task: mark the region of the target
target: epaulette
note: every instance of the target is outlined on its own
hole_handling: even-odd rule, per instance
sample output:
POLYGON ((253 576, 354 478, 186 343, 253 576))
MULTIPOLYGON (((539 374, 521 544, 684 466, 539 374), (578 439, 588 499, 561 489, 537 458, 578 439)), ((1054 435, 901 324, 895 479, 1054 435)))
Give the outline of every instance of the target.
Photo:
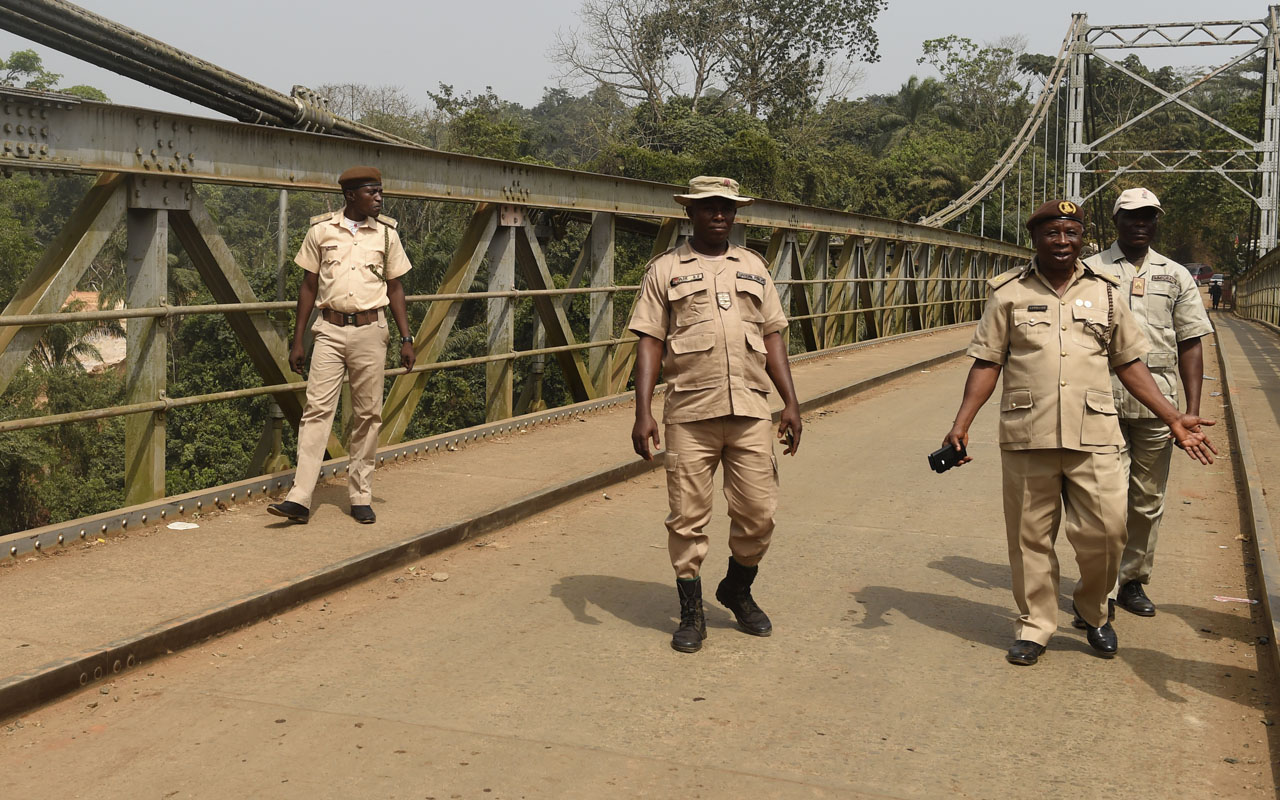
POLYGON ((309 219, 309 225, 314 225, 328 220, 332 218, 334 212, 331 211, 313 216, 309 219))
POLYGON ((996 290, 1014 280, 1021 277, 1026 273, 1028 266, 1024 265, 1007 271, 988 280, 987 285, 992 290, 996 290))
POLYGON ((1117 288, 1121 288, 1121 283, 1119 278, 1115 276, 1099 270, 1096 270, 1086 265, 1085 268, 1088 272, 1117 288))
POLYGON ((382 215, 378 215, 376 220, 392 229, 396 229, 399 223, 393 218, 382 215))

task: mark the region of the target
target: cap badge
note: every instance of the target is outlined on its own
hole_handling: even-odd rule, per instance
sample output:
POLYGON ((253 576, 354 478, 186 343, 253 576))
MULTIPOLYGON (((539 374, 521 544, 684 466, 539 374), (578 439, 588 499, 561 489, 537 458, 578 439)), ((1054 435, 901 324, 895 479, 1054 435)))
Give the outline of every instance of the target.
POLYGON ((1078 209, 1076 205, 1070 201, 1064 201, 1059 203, 1058 208, 1061 213, 1069 215, 1076 213, 1078 209))

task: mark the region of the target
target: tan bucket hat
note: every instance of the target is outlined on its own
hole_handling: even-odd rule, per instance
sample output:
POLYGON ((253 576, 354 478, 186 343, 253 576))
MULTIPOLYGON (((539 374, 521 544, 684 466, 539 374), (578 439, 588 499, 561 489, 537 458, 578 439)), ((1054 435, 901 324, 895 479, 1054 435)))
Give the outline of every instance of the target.
POLYGON ((689 181, 689 193, 673 195, 676 202, 684 206, 689 206, 695 200, 712 197, 723 197, 734 201, 739 208, 754 203, 754 198, 739 195, 739 182, 728 177, 698 176, 689 181))

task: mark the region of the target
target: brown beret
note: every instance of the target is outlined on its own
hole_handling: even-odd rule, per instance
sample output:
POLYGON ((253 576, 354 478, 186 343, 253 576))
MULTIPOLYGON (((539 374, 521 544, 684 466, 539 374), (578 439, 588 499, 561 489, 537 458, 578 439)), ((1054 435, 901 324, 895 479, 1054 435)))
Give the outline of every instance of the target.
POLYGON ((1083 212, 1076 203, 1068 200, 1050 200, 1041 205, 1027 220, 1026 226, 1029 231, 1033 231, 1038 224, 1045 221, 1060 219, 1069 219, 1084 224, 1083 212))
POLYGON ((345 189, 356 188, 369 184, 381 184, 382 178, 380 171, 376 167, 366 166, 356 166, 348 169, 339 176, 338 183, 345 189))

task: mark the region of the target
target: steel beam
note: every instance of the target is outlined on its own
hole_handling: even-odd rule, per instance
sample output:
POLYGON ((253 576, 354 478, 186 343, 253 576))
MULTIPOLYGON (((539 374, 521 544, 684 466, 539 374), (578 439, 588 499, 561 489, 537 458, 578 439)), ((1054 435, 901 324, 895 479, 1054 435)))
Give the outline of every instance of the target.
MULTIPOLYGON (((126 177, 117 175, 102 175, 73 212, 60 232, 48 245, 39 261, 27 276, 0 316, 12 316, 58 312, 103 246, 124 217, 126 210, 126 177)), ((0 394, 6 389, 13 378, 26 363, 31 350, 43 336, 47 326, 35 325, 26 327, 0 326, 0 394)))
MULTIPOLYGON (((439 293, 465 292, 474 280, 497 228, 497 207, 489 203, 477 206, 438 288, 439 293)), ((430 372, 420 371, 397 376, 384 402, 382 426, 379 435, 380 447, 402 441, 425 388, 430 372)), ((431 302, 415 337, 414 345, 419 365, 437 362, 445 348, 460 309, 461 301, 449 300, 431 302)))
MULTIPOLYGON (((127 213, 128 236, 126 265, 127 304, 132 307, 149 307, 167 302, 168 211, 144 208, 130 208, 127 213)), ((125 421, 125 506, 148 502, 165 496, 165 414, 162 410, 129 416, 125 421)), ((126 360, 125 397, 128 404, 160 400, 166 395, 167 327, 165 318, 136 318, 128 321, 126 331, 126 360)))
MULTIPOLYGON (((588 238, 584 245, 584 255, 589 255, 590 273, 590 286, 594 288, 613 286, 615 282, 614 264, 615 244, 614 214, 598 213, 593 219, 588 238)), ((614 338, 615 303, 613 294, 590 294, 589 307, 589 339, 594 342, 614 338)), ((612 356, 607 348, 589 350, 588 363, 591 383, 598 395, 608 394, 609 370, 612 356)))
MULTIPOLYGON (((23 135, 5 137, 14 150, 0 152, 0 170, 66 170, 89 173, 116 172, 189 178, 197 182, 259 186, 290 190, 335 191, 334 164, 375 163, 383 171, 386 195, 452 201, 507 203, 536 207, 682 219, 685 211, 670 198, 685 187, 452 153, 119 106, 5 88, 0 90, 0 122, 23 129, 23 135)), ((743 225, 866 236, 1021 253, 1021 248, 967 234, 857 214, 761 199, 739 211, 737 221, 743 225)))
MULTIPOLYGON (((530 223, 526 221, 523 227, 517 231, 515 242, 515 261, 527 286, 535 290, 555 288, 553 279, 530 223)), ((532 300, 541 322, 547 344, 551 347, 560 347, 577 344, 563 307, 554 297, 547 295, 535 295, 532 300)), ((587 370, 574 351, 555 353, 565 381, 575 402, 582 402, 601 395, 595 388, 587 370)))
MULTIPOLYGON (((499 211, 500 221, 489 247, 487 258, 489 273, 488 290, 492 292, 508 291, 514 288, 517 236, 523 227, 524 211, 512 206, 502 206, 499 211)), ((512 416, 514 397, 514 363, 509 360, 491 362, 485 365, 486 385, 485 422, 495 422, 512 416)), ((487 355, 509 354, 514 349, 513 326, 513 302, 511 298, 502 297, 487 300, 487 355)))

